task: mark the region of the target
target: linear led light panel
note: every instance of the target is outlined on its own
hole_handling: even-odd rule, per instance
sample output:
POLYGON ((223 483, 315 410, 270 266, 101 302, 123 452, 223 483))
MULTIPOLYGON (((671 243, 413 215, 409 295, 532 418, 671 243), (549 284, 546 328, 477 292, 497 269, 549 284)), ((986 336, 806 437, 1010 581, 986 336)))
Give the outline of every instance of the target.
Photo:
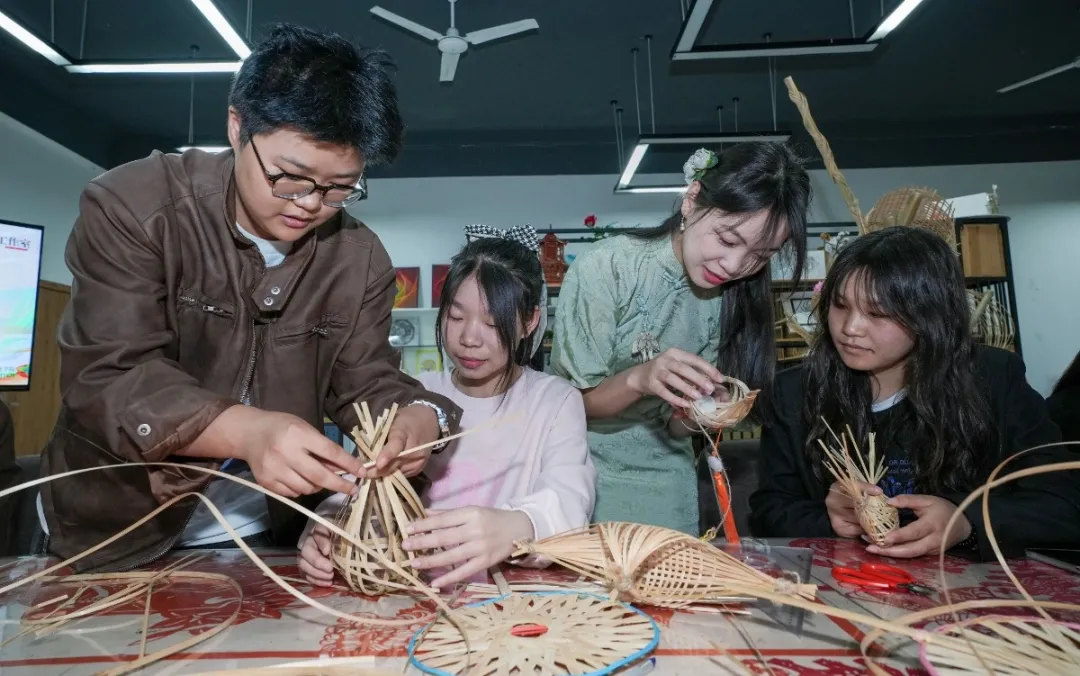
POLYGON ((631 154, 614 190, 615 194, 626 193, 677 193, 686 191, 686 185, 658 186, 631 186, 630 184, 649 148, 654 145, 680 145, 684 146, 750 142, 786 142, 790 137, 790 132, 770 132, 766 133, 724 133, 712 135, 676 135, 666 136, 644 135, 640 136, 637 144, 631 154))
POLYGON ((177 148, 178 151, 182 153, 192 149, 197 149, 205 152, 214 154, 226 151, 231 149, 231 146, 221 146, 199 145, 193 146, 182 146, 177 148))
POLYGON ((898 27, 924 0, 904 0, 889 14, 883 18, 871 32, 860 38, 846 38, 812 41, 775 42, 763 44, 742 44, 713 47, 695 47, 696 43, 710 10, 718 0, 696 0, 690 9, 672 52, 671 59, 677 61, 756 58, 774 56, 796 56, 858 53, 873 51, 887 35, 898 27))
POLYGON ((70 73, 84 74, 179 74, 234 73, 238 71, 242 63, 238 61, 214 62, 204 62, 191 61, 185 62, 132 63, 82 63, 65 66, 70 73))
POLYGON ((36 36, 16 21, 0 11, 0 28, 5 31, 24 45, 58 66, 69 66, 70 61, 45 42, 36 36))
POLYGON ((212 0, 191 0, 192 4, 199 10, 215 30, 232 49, 241 60, 245 59, 250 55, 251 51, 247 44, 229 23, 221 13, 212 0))

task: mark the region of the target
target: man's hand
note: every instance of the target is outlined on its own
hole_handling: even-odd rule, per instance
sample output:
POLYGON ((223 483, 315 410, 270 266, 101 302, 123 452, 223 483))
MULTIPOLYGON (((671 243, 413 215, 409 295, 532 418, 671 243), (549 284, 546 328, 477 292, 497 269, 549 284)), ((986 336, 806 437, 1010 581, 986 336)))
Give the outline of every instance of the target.
POLYGON ((425 405, 415 404, 398 410, 383 447, 377 458, 375 467, 361 470, 359 478, 372 478, 386 476, 400 470, 407 477, 415 476, 422 471, 430 456, 431 450, 427 449, 399 458, 398 456, 405 450, 428 443, 436 441, 441 433, 435 412, 425 405))
POLYGON ((534 537, 534 529, 528 516, 521 511, 476 507, 469 507, 437 513, 433 512, 427 517, 408 526, 408 536, 402 547, 407 551, 441 549, 445 551, 414 559, 410 565, 419 570, 454 566, 453 570, 432 581, 432 587, 437 589, 461 581, 506 559, 513 553, 516 541, 534 537))
POLYGON ((318 586, 327 587, 332 585, 334 576, 334 569, 330 558, 331 550, 331 539, 329 531, 324 526, 316 524, 301 547, 298 562, 299 568, 309 583, 318 586))
POLYGON ((258 484, 283 496, 292 498, 317 492, 323 489, 349 494, 356 492, 355 485, 337 474, 338 470, 354 474, 360 471, 362 463, 301 419, 291 414, 266 411, 251 407, 236 405, 222 413, 211 426, 228 429, 224 434, 236 440, 235 457, 248 463, 258 484))
MULTIPOLYGON (((956 509, 956 505, 942 498, 925 495, 900 495, 888 500, 889 504, 899 509, 912 509, 917 518, 914 522, 889 534, 886 538, 884 548, 873 545, 867 547, 867 552, 897 558, 913 558, 940 553, 942 546, 942 536, 949 521, 956 509)), ((964 515, 960 515, 944 543, 946 551, 969 536, 973 527, 964 515)))
MULTIPOLYGON (((839 483, 834 482, 830 487, 825 502, 832 529, 838 537, 857 539, 864 534, 864 530, 860 523, 855 511, 855 503, 841 488, 839 483)), ((868 495, 882 495, 882 490, 878 486, 870 484, 860 484, 861 490, 868 495)))

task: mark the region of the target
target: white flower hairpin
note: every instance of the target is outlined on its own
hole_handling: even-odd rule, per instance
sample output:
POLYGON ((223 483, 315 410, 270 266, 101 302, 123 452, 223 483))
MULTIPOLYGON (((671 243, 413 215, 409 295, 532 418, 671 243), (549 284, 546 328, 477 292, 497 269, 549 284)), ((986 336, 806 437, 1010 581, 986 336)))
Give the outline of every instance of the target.
POLYGON ((704 174, 706 170, 715 166, 718 162, 718 156, 712 151, 705 148, 700 148, 684 163, 683 168, 685 181, 688 185, 696 180, 700 180, 704 174))

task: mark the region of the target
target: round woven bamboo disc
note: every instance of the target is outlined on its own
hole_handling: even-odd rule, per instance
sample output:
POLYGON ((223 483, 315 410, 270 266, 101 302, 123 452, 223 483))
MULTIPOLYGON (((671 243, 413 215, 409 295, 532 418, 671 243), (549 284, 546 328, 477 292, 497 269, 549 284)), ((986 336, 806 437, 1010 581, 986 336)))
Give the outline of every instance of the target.
POLYGON ((468 674, 472 676, 493 676, 604 675, 628 665, 651 652, 659 642, 659 628, 648 616, 633 607, 595 595, 576 592, 548 592, 502 596, 453 610, 453 619, 468 636, 468 648, 462 633, 444 616, 416 634, 409 645, 410 662, 426 673, 441 676, 468 674))
POLYGON ((1042 676, 1070 676, 1080 673, 1080 625, 1053 621, 1042 618, 1025 618, 1010 616, 987 616, 939 627, 934 631, 960 640, 948 643, 925 642, 920 644, 920 660, 931 676, 965 676, 971 674, 988 674, 1003 675, 1038 674, 1042 676))

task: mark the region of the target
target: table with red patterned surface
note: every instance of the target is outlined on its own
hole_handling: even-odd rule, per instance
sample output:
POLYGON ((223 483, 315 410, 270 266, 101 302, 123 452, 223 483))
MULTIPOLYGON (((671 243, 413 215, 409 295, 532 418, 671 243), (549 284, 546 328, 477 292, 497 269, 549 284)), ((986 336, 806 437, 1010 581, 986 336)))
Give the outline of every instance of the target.
MULTIPOLYGON (((272 582, 239 551, 211 552, 185 570, 221 573, 236 581, 244 591, 239 614, 233 626, 202 643, 147 668, 144 673, 187 674, 238 667, 268 666, 330 658, 370 658, 370 665, 400 669, 405 664, 408 639, 430 618, 431 602, 398 595, 369 598, 335 589, 314 591, 305 585, 299 587, 329 606, 353 614, 417 620, 407 627, 377 627, 351 624, 309 607, 272 582)), ((654 675, 724 673, 729 669, 713 644, 721 646, 755 672, 777 676, 848 675, 866 673, 856 641, 863 635, 852 623, 808 614, 797 633, 784 628, 756 607, 749 615, 732 616, 645 608, 662 630, 654 675)), ((29 585, 0 599, 0 672, 5 676, 64 674, 79 676, 109 669, 138 655, 146 600, 145 595, 82 620, 73 621, 45 637, 19 636, 19 622, 28 608, 58 595, 56 585, 29 585)), ((920 583, 939 587, 937 560, 900 561, 869 556, 856 541, 805 539, 773 543, 811 549, 813 557, 812 581, 819 585, 820 602, 888 619, 944 603, 941 592, 927 598, 909 593, 876 593, 844 588, 831 579, 831 567, 875 560, 896 564, 912 573, 920 583)), ((150 653, 217 626, 237 609, 237 596, 231 587, 188 581, 174 581, 155 588, 150 604, 146 651, 150 653)), ((953 601, 1018 597, 1000 566, 949 558, 945 567, 953 601)), ((1013 570, 1035 597, 1080 603, 1080 576, 1024 559, 1013 562, 1013 570)), ((508 568, 505 573, 510 582, 574 580, 566 571, 508 568)), ((911 645, 902 646, 884 666, 896 676, 922 673, 911 645)), ((300 577, 293 551, 261 551, 266 562, 281 576, 300 577)), ((22 559, 0 569, 0 586, 43 567, 44 559, 22 559)), ((99 587, 79 598, 79 604, 89 603, 110 588, 99 587)), ((930 622, 930 626, 952 619, 943 616, 930 622)), ((173 555, 155 565, 164 566, 178 555, 173 555)))

